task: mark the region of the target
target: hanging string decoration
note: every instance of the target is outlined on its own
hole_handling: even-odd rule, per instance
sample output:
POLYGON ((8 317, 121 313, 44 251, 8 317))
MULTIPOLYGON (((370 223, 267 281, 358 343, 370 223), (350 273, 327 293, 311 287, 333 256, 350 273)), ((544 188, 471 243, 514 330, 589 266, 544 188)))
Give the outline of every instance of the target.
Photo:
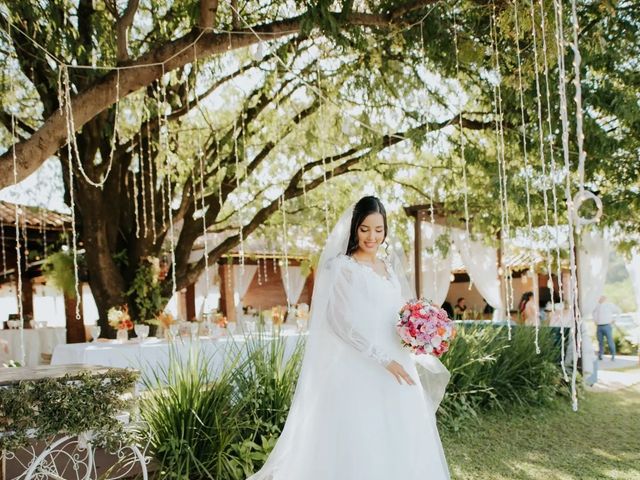
MULTIPOLYGON (((493 95, 495 126, 495 133, 496 153, 498 161, 498 173, 501 216, 501 224, 500 239, 502 251, 505 252, 510 236, 510 227, 507 186, 506 151, 504 136, 502 97, 502 91, 501 87, 502 77, 498 44, 497 17, 495 3, 492 3, 492 14, 490 18, 490 32, 494 72, 496 76, 493 86, 493 95)), ((513 306, 513 296, 512 273, 509 266, 501 265, 498 270, 504 286, 505 312, 505 318, 508 318, 510 310, 513 306)), ((508 322, 508 336, 511 340, 511 322, 508 322)))
POLYGON ((110 152, 107 167, 100 181, 95 181, 90 178, 84 169, 77 144, 75 133, 76 131, 71 100, 71 85, 69 73, 67 65, 60 65, 60 77, 63 83, 59 85, 59 102, 63 97, 64 101, 59 103, 61 104, 60 114, 66 114, 66 121, 68 125, 67 132, 67 143, 71 145, 70 154, 75 157, 79 172, 87 183, 97 188, 103 188, 109 176, 113 166, 116 146, 117 146, 117 137, 119 114, 120 82, 120 70, 116 68, 115 111, 112 136, 110 142, 110 152), (61 109, 64 103, 65 108, 61 109))
POLYGON ((147 207, 147 198, 145 177, 144 156, 144 151, 141 139, 142 139, 142 124, 141 122, 139 133, 140 137, 140 141, 138 147, 139 170, 140 172, 141 196, 142 204, 142 211, 143 237, 147 239, 148 233, 148 229, 147 220, 148 216, 147 207))
POLYGON ((290 284, 289 268, 288 247, 288 232, 286 218, 285 198, 283 193, 280 197, 280 207, 282 214, 283 247, 284 259, 284 266, 285 280, 287 303, 287 310, 288 312, 291 306, 290 302, 289 293, 291 291, 290 284))
MULTIPOLYGON (((22 257, 20 237, 20 217, 21 209, 16 203, 14 212, 16 248, 17 293, 18 303, 20 345, 20 361, 21 365, 25 365, 26 354, 24 334, 24 314, 22 282, 22 257)), ((14 181, 14 186, 18 184, 17 175, 17 158, 15 145, 16 133, 16 123, 15 116, 11 110, 11 133, 13 146, 12 149, 12 161, 14 181)), ((11 86, 12 90, 15 88, 12 81, 11 86)), ((26 250, 27 246, 25 243, 24 247, 26 250)))
POLYGON ((2 272, 4 276, 6 276, 7 268, 6 252, 5 245, 5 229, 4 222, 2 218, 0 218, 0 242, 2 258, 2 272))
MULTIPOLYGON (((157 173, 154 169, 155 163, 152 154, 151 139, 151 130, 150 126, 151 122, 151 114, 145 103, 146 129, 146 145, 147 143, 146 154, 147 160, 149 164, 149 179, 148 177, 150 196, 151 213, 150 217, 153 239, 157 239, 157 222, 155 202, 156 192, 156 184, 155 180, 157 173)), ((141 131, 141 144, 143 140, 141 131)))
MULTIPOLYGON (((67 147, 68 177, 72 226, 71 237, 71 248, 73 261, 74 275, 74 290, 76 298, 75 307, 75 317, 77 321, 81 320, 80 305, 81 299, 80 294, 77 242, 76 222, 74 182, 74 165, 73 158, 74 150, 77 154, 77 145, 75 142, 75 134, 69 89, 69 79, 68 72, 65 67, 63 74, 65 82, 64 110, 66 114, 67 142, 67 147)), ((79 154, 77 158, 80 166, 79 154)))
POLYGON ((139 239, 140 233, 139 207, 138 200, 139 196, 138 191, 137 181, 135 169, 135 165, 132 165, 132 168, 129 170, 131 174, 133 194, 134 210, 135 233, 135 237, 139 239))

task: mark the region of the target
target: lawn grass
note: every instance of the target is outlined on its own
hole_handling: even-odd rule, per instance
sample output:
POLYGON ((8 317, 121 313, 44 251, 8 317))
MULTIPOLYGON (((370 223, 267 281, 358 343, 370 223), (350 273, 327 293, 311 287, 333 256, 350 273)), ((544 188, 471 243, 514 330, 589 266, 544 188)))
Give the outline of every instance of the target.
POLYGON ((585 392, 581 398, 578 412, 573 412, 568 400, 560 399, 550 408, 539 410, 528 410, 516 409, 510 413, 494 412, 483 415, 479 421, 462 432, 441 431, 442 439, 453 480, 528 480, 533 479, 556 480, 640 480, 640 384, 629 388, 612 392, 585 392))

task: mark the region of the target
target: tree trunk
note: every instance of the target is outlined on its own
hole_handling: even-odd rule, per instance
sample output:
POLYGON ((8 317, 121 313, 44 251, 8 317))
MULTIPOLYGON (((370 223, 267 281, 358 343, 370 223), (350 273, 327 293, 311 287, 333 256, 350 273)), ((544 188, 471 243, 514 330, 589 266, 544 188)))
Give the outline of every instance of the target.
POLYGON ((113 221, 100 198, 102 192, 96 190, 96 194, 85 198, 83 208, 87 212, 93 213, 83 215, 82 226, 82 237, 84 241, 86 262, 89 274, 89 284, 98 309, 99 317, 98 323, 101 327, 103 336, 113 337, 116 331, 110 328, 107 321, 107 312, 111 307, 123 305, 126 301, 124 294, 126 287, 124 278, 113 257, 114 253, 108 240, 108 222, 113 221))
POLYGON ((64 296, 64 300, 66 324, 66 339, 67 343, 82 343, 86 341, 86 337, 84 327, 84 323, 82 313, 82 298, 80 294, 80 302, 79 309, 80 317, 76 319, 76 308, 77 300, 65 293, 64 296))

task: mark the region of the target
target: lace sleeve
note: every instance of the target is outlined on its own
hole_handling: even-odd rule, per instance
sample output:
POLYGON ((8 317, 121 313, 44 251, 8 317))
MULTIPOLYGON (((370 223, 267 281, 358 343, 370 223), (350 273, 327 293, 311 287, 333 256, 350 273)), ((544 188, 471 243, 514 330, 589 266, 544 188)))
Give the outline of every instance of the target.
POLYGON ((344 342, 378 363, 383 366, 388 365, 392 360, 380 347, 373 344, 353 326, 352 319, 354 314, 352 307, 353 299, 349 299, 348 291, 353 288, 353 273, 347 265, 342 264, 335 266, 338 270, 335 276, 335 280, 329 301, 327 315, 327 321, 329 326, 333 333, 344 342))

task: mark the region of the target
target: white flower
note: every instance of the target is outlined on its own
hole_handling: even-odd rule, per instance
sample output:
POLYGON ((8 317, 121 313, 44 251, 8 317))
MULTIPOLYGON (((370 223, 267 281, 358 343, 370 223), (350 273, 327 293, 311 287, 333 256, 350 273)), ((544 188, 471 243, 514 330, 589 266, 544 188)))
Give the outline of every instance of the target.
POLYGON ((438 348, 440 345, 442 341, 442 337, 437 335, 431 339, 431 344, 433 347, 434 348, 438 348))
POLYGON ((112 307, 108 312, 108 320, 110 323, 113 322, 119 322, 123 312, 116 308, 117 307, 112 307))

